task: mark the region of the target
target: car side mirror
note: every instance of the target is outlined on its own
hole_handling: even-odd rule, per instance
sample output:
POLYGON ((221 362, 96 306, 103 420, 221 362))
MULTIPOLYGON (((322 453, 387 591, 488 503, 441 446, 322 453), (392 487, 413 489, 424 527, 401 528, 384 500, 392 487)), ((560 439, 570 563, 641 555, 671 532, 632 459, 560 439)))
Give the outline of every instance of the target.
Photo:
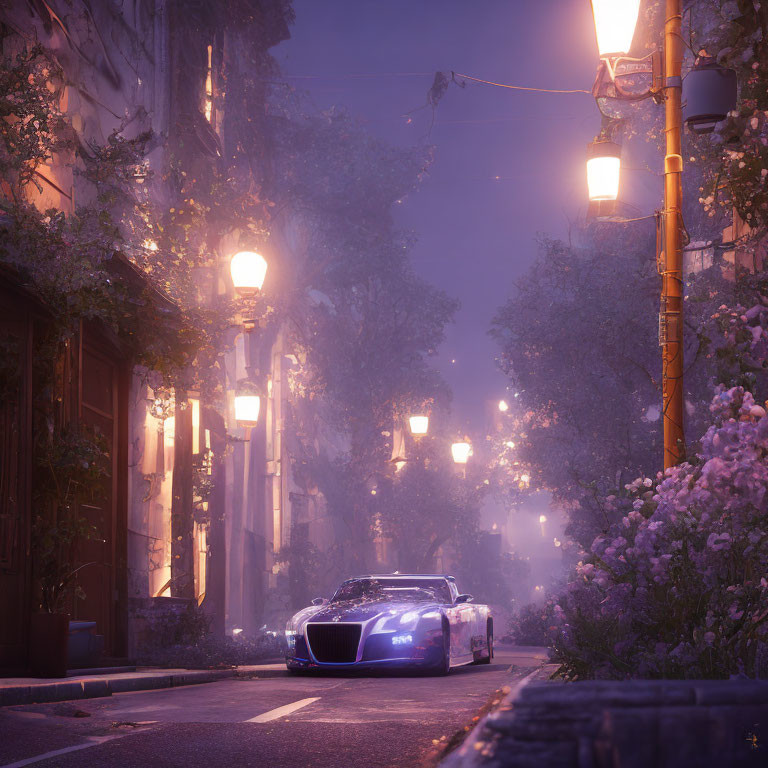
POLYGON ((473 601, 473 596, 470 594, 462 594, 457 596, 455 600, 455 604, 468 603, 473 601))
POLYGON ((314 598, 311 602, 313 606, 320 606, 324 605, 329 602, 326 598, 318 597, 314 598))

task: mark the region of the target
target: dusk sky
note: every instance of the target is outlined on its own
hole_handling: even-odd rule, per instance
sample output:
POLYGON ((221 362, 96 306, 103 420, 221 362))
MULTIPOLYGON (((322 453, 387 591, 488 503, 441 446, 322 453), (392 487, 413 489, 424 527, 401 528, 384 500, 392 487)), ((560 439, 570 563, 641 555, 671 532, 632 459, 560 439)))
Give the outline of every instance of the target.
POLYGON ((568 226, 586 212, 585 147, 599 129, 599 116, 590 95, 557 95, 512 91, 469 82, 464 91, 452 85, 438 107, 430 136, 431 108, 415 111, 409 124, 404 114, 423 104, 436 70, 451 71, 503 83, 558 89, 590 89, 594 76, 596 56, 592 15, 586 0, 295 0, 296 20, 289 40, 274 50, 283 72, 298 89, 306 89, 318 107, 344 106, 377 136, 400 145, 433 144, 436 155, 430 173, 417 192, 404 201, 398 219, 419 237, 412 258, 419 273, 461 301, 461 308, 437 362, 454 391, 453 411, 458 421, 480 428, 486 401, 504 396, 506 380, 495 368, 496 346, 487 334, 491 318, 535 257, 537 232, 567 237, 568 226))

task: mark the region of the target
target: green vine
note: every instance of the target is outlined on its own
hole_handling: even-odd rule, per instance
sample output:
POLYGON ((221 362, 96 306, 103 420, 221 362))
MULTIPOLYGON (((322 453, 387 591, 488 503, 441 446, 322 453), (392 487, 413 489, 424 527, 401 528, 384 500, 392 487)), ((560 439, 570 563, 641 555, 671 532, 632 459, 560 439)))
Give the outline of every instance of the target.
POLYGON ((62 81, 60 69, 39 45, 18 54, 8 66, 0 67, 0 176, 14 198, 26 184, 33 183, 39 190, 38 166, 51 158, 52 153, 71 146, 71 133, 59 108, 59 85, 62 81))
POLYGON ((33 564, 34 574, 39 587, 39 606, 44 612, 60 612, 66 609, 71 590, 76 598, 86 598, 81 586, 75 584, 79 572, 94 563, 79 563, 80 545, 99 533, 91 522, 80 513, 82 503, 99 501, 103 492, 103 483, 108 477, 109 456, 105 439, 98 431, 69 428, 39 435, 35 448, 35 482, 33 498, 34 514, 32 532, 33 564))

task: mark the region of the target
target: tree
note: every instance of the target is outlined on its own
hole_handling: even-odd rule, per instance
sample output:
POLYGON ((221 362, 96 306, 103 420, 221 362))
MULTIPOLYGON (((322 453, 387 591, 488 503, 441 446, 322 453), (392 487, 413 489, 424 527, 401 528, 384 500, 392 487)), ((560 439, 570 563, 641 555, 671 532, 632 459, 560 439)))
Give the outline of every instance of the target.
MULTIPOLYGON (((371 138, 346 115, 337 111, 300 118, 289 111, 275 125, 277 147, 274 197, 283 234, 283 245, 293 256, 293 284, 285 306, 300 363, 293 380, 295 394, 311 399, 325 426, 325 437, 342 436, 341 447, 334 456, 307 456, 307 470, 324 493, 349 545, 344 557, 359 570, 371 562, 374 521, 369 504, 371 487, 391 470, 392 430, 415 408, 447 400, 447 390, 427 360, 443 339, 444 328, 456 310, 457 303, 416 276, 407 258, 410 238, 395 229, 390 208, 415 186, 429 159, 421 150, 400 150, 371 138)), ((304 424, 296 427, 307 434, 315 431, 304 424)))
POLYGON ((445 440, 425 437, 416 442, 405 465, 391 477, 380 479, 372 505, 375 519, 383 535, 391 540, 397 556, 396 566, 400 571, 421 573, 434 571, 436 557, 441 548, 448 545, 457 548, 464 539, 474 535, 480 503, 486 487, 472 472, 467 478, 459 475, 445 447, 445 440))
POLYGON ((519 441, 516 452, 523 462, 539 469, 541 481, 561 501, 578 500, 581 506, 573 522, 571 534, 588 542, 605 522, 593 495, 634 477, 641 468, 651 469, 660 441, 660 422, 657 402, 660 398, 655 319, 659 280, 648 254, 654 252, 649 231, 638 246, 630 251, 601 246, 586 232, 583 248, 570 247, 559 241, 542 240, 540 257, 494 320, 491 333, 500 344, 502 367, 511 376, 526 414, 526 438, 519 441))

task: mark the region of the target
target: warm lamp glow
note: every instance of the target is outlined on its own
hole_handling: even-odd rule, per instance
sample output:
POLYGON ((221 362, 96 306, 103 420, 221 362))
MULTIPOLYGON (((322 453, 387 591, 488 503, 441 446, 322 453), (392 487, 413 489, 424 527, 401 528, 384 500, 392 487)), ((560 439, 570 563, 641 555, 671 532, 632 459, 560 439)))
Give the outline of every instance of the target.
POLYGON ((191 409, 192 433, 192 454, 198 454, 201 452, 200 439, 200 400, 197 398, 190 398, 189 402, 191 409))
POLYGON ((515 447, 515 443, 512 441, 507 441, 505 444, 507 448, 514 449, 515 447))
POLYGON ((428 434, 429 416, 418 415, 409 417, 409 424, 412 435, 417 436, 422 436, 428 434))
POLYGON ((547 519, 546 515, 541 514, 539 518, 539 522, 543 524, 544 523, 548 520, 547 519))
POLYGON ((268 266, 266 260, 258 253, 250 251, 240 251, 233 256, 230 263, 230 268, 233 285, 238 292, 244 294, 254 293, 262 289, 268 266))
POLYGON ((253 426, 257 424, 260 410, 260 397, 257 395, 244 395, 236 395, 234 402, 235 410, 235 418, 240 426, 253 426))
POLYGON ((628 53, 631 47, 639 12, 640 0, 592 0, 592 8, 594 17, 599 55, 603 57, 628 53))
POLYGON ((509 406, 507 402, 505 400, 501 400, 498 404, 498 408, 500 412, 505 412, 509 410, 509 406))
POLYGON ((618 196, 621 165, 621 150, 620 146, 610 141, 598 140, 588 145, 587 162, 587 172, 588 192, 590 201, 609 201, 616 200, 618 196))
POLYGON ((453 459, 456 464, 465 464, 468 462, 468 458, 472 455, 472 448, 470 442, 457 442, 452 444, 451 449, 453 459))
POLYGON ((590 201, 616 200, 618 196, 620 169, 620 159, 611 157, 589 158, 587 165, 588 192, 590 201))

